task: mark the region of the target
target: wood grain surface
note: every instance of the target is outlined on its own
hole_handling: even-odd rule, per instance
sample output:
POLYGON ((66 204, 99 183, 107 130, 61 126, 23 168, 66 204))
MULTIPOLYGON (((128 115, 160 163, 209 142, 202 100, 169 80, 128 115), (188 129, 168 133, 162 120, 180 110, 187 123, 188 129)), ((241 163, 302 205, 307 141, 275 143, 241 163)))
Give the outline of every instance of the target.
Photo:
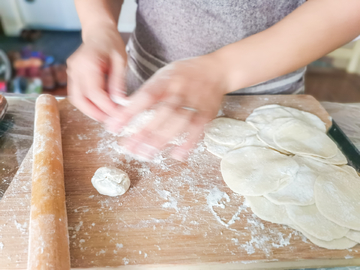
MULTIPOLYGON (((71 267, 77 269, 116 267, 123 269, 272 269, 349 265, 360 265, 360 245, 348 250, 328 250, 315 246, 299 233, 288 227, 263 221, 255 216, 247 205, 243 203, 243 197, 232 192, 223 181, 219 169, 220 159, 207 152, 201 141, 186 162, 179 162, 168 158, 168 148, 151 163, 142 163, 122 154, 121 138, 104 131, 100 124, 88 118, 64 100, 59 102, 62 132, 66 196, 70 242, 71 267), (98 194, 91 184, 90 180, 96 170, 102 166, 115 166, 126 171, 129 175, 132 182, 129 191, 120 197, 109 197, 98 194)), ((31 154, 29 153, 0 203, 0 269, 26 269, 30 196, 31 154)), ((279 104, 301 109, 318 115, 329 127, 330 123, 329 116, 316 100, 309 96, 227 96, 224 101, 222 111, 224 115, 244 120, 254 108, 267 104, 279 104)), ((182 139, 177 139, 172 144, 179 144, 182 139)))

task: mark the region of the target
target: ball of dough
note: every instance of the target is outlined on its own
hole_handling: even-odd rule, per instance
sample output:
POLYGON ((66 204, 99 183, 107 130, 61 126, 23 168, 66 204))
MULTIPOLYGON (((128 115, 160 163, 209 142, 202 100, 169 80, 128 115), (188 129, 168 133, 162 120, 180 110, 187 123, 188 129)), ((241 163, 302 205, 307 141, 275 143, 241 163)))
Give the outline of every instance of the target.
POLYGON ((96 190, 101 194, 109 196, 118 196, 123 194, 129 189, 130 185, 130 180, 127 173, 120 169, 112 167, 100 167, 95 173, 91 180, 92 183, 96 190))

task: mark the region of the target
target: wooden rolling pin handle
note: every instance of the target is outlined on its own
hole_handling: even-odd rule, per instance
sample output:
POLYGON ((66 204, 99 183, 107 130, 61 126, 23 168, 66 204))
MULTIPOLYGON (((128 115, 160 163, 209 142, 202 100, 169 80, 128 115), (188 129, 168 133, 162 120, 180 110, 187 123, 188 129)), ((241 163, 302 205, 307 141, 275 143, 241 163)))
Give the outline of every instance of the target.
POLYGON ((65 198, 63 163, 60 121, 59 112, 56 99, 50 95, 40 95, 36 102, 35 125, 34 134, 33 155, 32 187, 29 238, 28 263, 28 270, 48 269, 63 270, 70 270, 70 265, 69 244, 65 198))

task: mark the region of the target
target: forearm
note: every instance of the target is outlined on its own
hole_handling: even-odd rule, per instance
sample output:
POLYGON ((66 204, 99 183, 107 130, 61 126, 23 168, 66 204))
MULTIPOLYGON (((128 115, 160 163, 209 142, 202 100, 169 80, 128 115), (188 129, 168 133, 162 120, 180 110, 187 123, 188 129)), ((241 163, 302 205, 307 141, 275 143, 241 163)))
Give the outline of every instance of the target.
POLYGON ((121 7, 123 3, 123 0, 75 0, 76 7, 82 27, 82 36, 84 43, 94 30, 100 28, 105 25, 111 27, 117 28, 118 21, 121 10, 121 7))
POLYGON ((286 74, 306 65, 324 55, 355 38, 360 32, 360 1, 356 0, 339 1, 337 0, 310 0, 297 9, 278 23, 266 30, 235 43, 226 46, 211 54, 224 69, 224 75, 227 85, 227 92, 233 91, 272 79, 279 76, 286 74))

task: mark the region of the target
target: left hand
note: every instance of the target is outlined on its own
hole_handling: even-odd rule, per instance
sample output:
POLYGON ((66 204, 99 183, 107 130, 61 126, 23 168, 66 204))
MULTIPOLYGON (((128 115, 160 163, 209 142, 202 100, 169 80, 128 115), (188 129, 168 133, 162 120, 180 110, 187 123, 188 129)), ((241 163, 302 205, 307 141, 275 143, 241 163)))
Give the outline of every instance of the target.
POLYGON ((189 150, 191 150, 198 141, 206 123, 213 119, 217 114, 224 94, 226 94, 227 87, 224 78, 223 67, 210 55, 203 56, 174 62, 159 70, 132 96, 129 99, 131 105, 125 108, 119 113, 121 117, 108 122, 108 128, 113 131, 117 131, 124 126, 135 116, 143 111, 151 108, 155 108, 155 117, 138 133, 133 135, 125 140, 124 144, 127 149, 133 153, 150 159, 170 141, 180 134, 188 132, 187 140, 184 144, 173 149, 171 153, 172 157, 179 160, 184 160, 188 155, 189 150))

